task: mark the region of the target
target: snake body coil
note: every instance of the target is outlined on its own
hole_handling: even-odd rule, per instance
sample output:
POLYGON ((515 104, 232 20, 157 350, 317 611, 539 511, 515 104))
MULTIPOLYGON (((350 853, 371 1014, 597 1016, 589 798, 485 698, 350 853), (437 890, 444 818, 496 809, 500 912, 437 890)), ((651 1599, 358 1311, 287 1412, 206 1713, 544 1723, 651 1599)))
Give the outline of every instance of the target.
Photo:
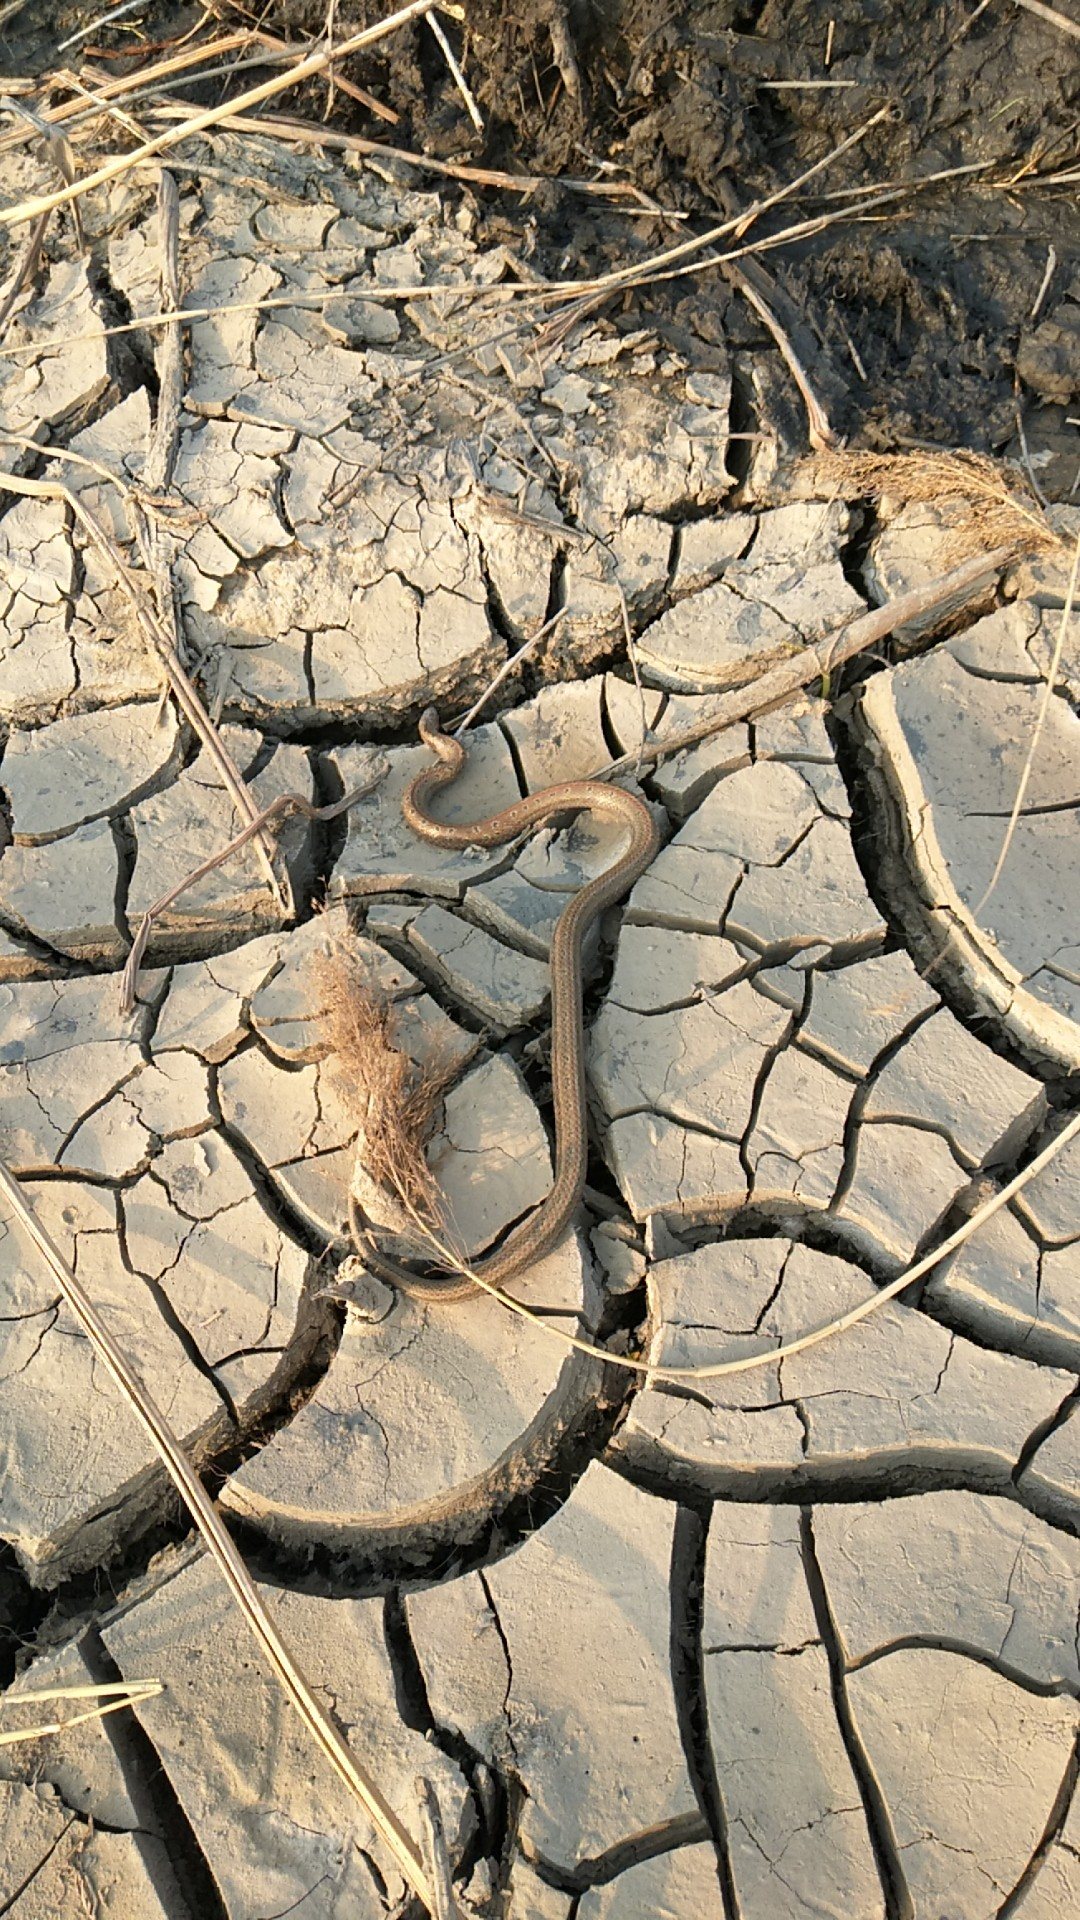
MULTIPOLYGON (((624 896, 655 855, 660 841, 651 813, 642 800, 623 789, 592 780, 562 782, 532 794, 481 821, 452 825, 436 821, 425 809, 428 797, 456 780, 468 756, 459 741, 439 730, 437 712, 429 707, 420 720, 420 736, 438 758, 413 779, 402 801, 403 818, 420 837, 439 846, 460 849, 501 845, 558 814, 586 811, 613 818, 629 830, 629 845, 617 862, 573 895, 557 921, 551 941, 551 1067, 555 1130, 555 1178, 549 1193, 529 1217, 513 1229, 501 1247, 472 1266, 488 1282, 498 1286, 551 1251, 571 1223, 583 1193, 588 1151, 582 1007, 582 951, 585 934, 606 908, 624 896)), ((452 1302, 479 1292, 473 1282, 450 1270, 415 1271, 380 1253, 350 1194, 350 1224, 358 1252, 370 1271, 416 1297, 452 1302)))

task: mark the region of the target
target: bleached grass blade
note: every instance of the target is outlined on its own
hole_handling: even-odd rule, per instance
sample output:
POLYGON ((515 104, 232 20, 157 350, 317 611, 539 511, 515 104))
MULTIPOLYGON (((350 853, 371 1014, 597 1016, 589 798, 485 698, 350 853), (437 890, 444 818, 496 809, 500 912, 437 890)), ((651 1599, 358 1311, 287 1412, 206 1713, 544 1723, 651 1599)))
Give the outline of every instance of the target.
POLYGON ((1068 35, 1080 41, 1080 25, 1073 21, 1056 9, 1044 4, 1042 0, 1016 0, 1016 3, 1030 13, 1046 21, 1068 35))
POLYGON ((567 1346, 610 1365, 660 1381, 713 1380, 760 1369, 822 1343, 850 1329, 918 1281, 967 1242, 975 1232, 1036 1178, 1080 1131, 1080 1114, 1076 1114, 1056 1137, 1015 1177, 978 1207, 956 1230, 885 1286, 837 1318, 787 1343, 730 1361, 689 1367, 667 1367, 610 1351, 570 1333, 480 1275, 457 1255, 422 1212, 407 1200, 402 1186, 395 1183, 397 1194, 414 1225, 423 1233, 440 1263, 467 1278, 512 1313, 547 1332, 567 1346))
POLYGON ((99 1703, 92 1708, 63 1720, 44 1722, 34 1727, 0 1732, 0 1748, 64 1733, 70 1729, 132 1706, 140 1701, 160 1695, 165 1689, 160 1681, 135 1681, 24 1691, 0 1699, 0 1709, 49 1700, 94 1698, 99 1703))
POLYGON ((716 696, 693 725, 652 742, 590 773, 589 779, 609 779, 663 759, 778 704, 806 686, 833 673, 844 662, 876 644, 902 626, 947 607, 960 606, 998 573, 1025 543, 1019 534, 1013 545, 997 547, 968 561, 924 586, 913 589, 856 618, 815 645, 803 649, 750 684, 716 696))
POLYGON ((973 910, 973 915, 977 920, 993 893, 1004 867, 1024 801, 1037 754, 1039 742, 1056 683, 1069 620, 1075 603, 1080 569, 1080 534, 1078 532, 1070 578, 1058 631, 1030 744, 998 858, 986 890, 973 910))
POLYGON ((371 777, 338 800, 323 807, 316 807, 301 794, 292 792, 279 795, 224 846, 177 882, 145 910, 121 976, 120 1010, 129 1014, 135 1007, 139 973, 155 921, 184 892, 239 851, 254 837, 296 812, 313 821, 326 822, 337 818, 368 793, 385 776, 386 764, 376 755, 371 777))

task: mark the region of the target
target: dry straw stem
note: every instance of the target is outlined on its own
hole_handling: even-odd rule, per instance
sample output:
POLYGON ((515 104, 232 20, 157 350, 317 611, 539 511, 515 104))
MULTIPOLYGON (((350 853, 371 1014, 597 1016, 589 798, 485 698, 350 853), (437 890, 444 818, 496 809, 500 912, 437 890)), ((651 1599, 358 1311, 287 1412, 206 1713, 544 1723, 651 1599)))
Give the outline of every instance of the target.
MULTIPOLYGON (((198 79, 233 73, 245 65, 303 58, 303 50, 255 29, 243 29, 209 42, 189 45, 161 60, 141 67, 128 74, 106 79, 86 68, 82 69, 97 83, 89 87, 68 67, 52 72, 43 83, 26 82, 27 91, 41 91, 42 86, 70 91, 71 97, 41 110, 40 119, 51 125, 68 124, 81 132, 83 124, 112 111, 116 102, 134 96, 136 100, 152 97, 158 89, 166 91, 176 75, 197 67, 204 69, 198 79), (209 63, 233 54, 242 54, 252 47, 261 50, 252 60, 214 67, 209 63)), ((370 110, 390 124, 399 124, 399 114, 337 75, 336 84, 355 96, 370 110)), ((0 136, 0 154, 23 142, 25 137, 16 130, 0 136)), ((341 50, 335 47, 332 59, 337 60, 341 50)))
MULTIPOLYGON (((570 298, 569 324, 600 305, 600 297, 613 290, 609 276, 600 282, 560 281, 511 282, 489 285, 461 281, 391 285, 373 282, 364 286, 364 298, 381 302, 401 302, 461 300, 498 305, 540 305, 570 298)), ((861 217, 869 206, 896 200, 918 183, 883 194, 869 203, 847 203, 831 213, 804 220, 755 241, 668 268, 654 268, 646 261, 615 276, 618 286, 645 285, 727 265, 735 261, 776 251, 792 242, 803 240, 851 217, 861 217)), ((222 316, 294 308, 315 310, 342 297, 340 286, 203 307, 182 307, 178 317, 186 324, 222 316)), ((177 313, 171 310, 140 315, 139 319, 49 339, 50 351, 177 323, 177 313)), ((0 346, 0 359, 29 354, 31 345, 0 346)), ((246 121, 243 131, 275 132, 274 122, 246 121)), ((319 129, 318 144, 352 145, 352 137, 324 138, 319 129)), ((434 367, 453 356, 442 356, 434 367)), ((470 344, 459 351, 472 352, 470 344)))
MULTIPOLYGON (((513 282, 490 285, 459 281, 401 285, 365 284, 364 299, 386 302, 451 299, 499 305, 553 305, 562 325, 559 337, 579 318, 593 311, 611 291, 675 279, 777 251, 796 241, 802 241, 850 218, 863 218, 869 209, 901 199, 920 184, 916 181, 881 193, 866 203, 849 202, 828 214, 817 215, 753 241, 664 268, 647 261, 596 280, 513 282)), ((183 322, 194 322, 236 313, 263 312, 285 307, 314 309, 341 298, 340 286, 207 307, 185 307, 179 311, 183 322)), ((142 315, 136 320, 50 339, 50 351, 174 323, 177 315, 170 311, 142 315)), ((324 137, 320 129, 309 136, 323 146, 347 146, 355 144, 352 136, 324 137)), ((277 131, 274 122, 251 120, 234 124, 243 130, 263 133, 277 131)), ((29 352, 25 345, 0 347, 0 359, 29 352)), ((425 375, 455 356, 447 354, 422 370, 425 375)), ((686 245, 696 250, 706 245, 707 236, 686 245)), ((457 351, 468 354, 476 343, 466 343, 457 351)))
MULTIPOLYGON (((258 36, 247 29, 188 50, 140 70, 138 74, 106 80, 91 91, 80 91, 74 74, 68 69, 61 69, 49 76, 50 85, 74 88, 74 97, 42 109, 40 117, 50 125, 63 124, 108 108, 110 103, 139 87, 146 88, 170 75, 251 44, 258 36)), ((24 143, 25 135, 17 129, 0 136, 0 154, 24 143)))
POLYGON ((619 269, 582 284, 578 291, 585 293, 613 290, 637 279, 640 272, 648 279, 732 233, 740 238, 763 213, 793 195, 836 160, 863 140, 872 129, 892 114, 890 106, 880 108, 848 137, 786 186, 754 203, 744 212, 732 217, 705 232, 655 254, 640 267, 634 265, 619 269))
POLYGON ((452 77, 463 99, 468 113, 476 132, 482 136, 484 132, 484 122, 461 68, 435 12, 428 15, 428 24, 441 49, 452 77))
MULTIPOLYGON (((318 51, 271 79, 243 93, 234 100, 191 116, 178 128, 168 130, 126 155, 116 157, 91 173, 51 195, 34 197, 0 211, 0 225, 15 225, 73 201, 89 190, 105 184, 172 144, 227 119, 230 114, 247 109, 323 71, 329 64, 377 41, 413 19, 430 12, 436 0, 410 0, 407 5, 385 19, 329 49, 318 51)), ((460 18, 460 9, 444 0, 438 0, 442 11, 460 18)))
POLYGON ((798 358, 792 340, 774 312, 746 274, 732 264, 728 270, 730 279, 772 334, 803 399, 808 418, 808 433, 811 446, 817 451, 835 447, 838 442, 824 408, 814 392, 808 373, 798 358))
POLYGON ((1080 26, 1056 9, 1044 4, 1042 0, 1016 0, 1016 3, 1030 13, 1044 20, 1066 34, 1080 41, 1080 26))
POLYGON ((509 677, 541 640, 551 632, 569 612, 569 607, 560 608, 506 660, 489 681, 472 706, 454 729, 457 738, 462 738, 499 686, 509 677))
POLYGON ((33 1727, 0 1732, 0 1747, 57 1735, 92 1720, 99 1719, 163 1693, 165 1689, 161 1682, 155 1680, 109 1683, 23 1691, 0 1699, 0 1709, 23 1706, 43 1701, 93 1699, 98 1702, 94 1707, 65 1719, 46 1722, 33 1727))
POLYGON ((1080 573, 1080 532, 1078 532, 1074 552, 1073 563, 1057 635, 1029 748, 1019 782, 1000 852, 987 888, 973 911, 973 917, 978 918, 993 892, 1001 875, 1016 828, 1034 764, 1042 731, 1055 689, 1069 621, 1075 601, 1080 573))
MULTIPOLYGON (((136 491, 126 479, 105 464, 72 449, 55 448, 31 436, 8 429, 0 429, 0 444, 17 445, 37 455, 69 465, 75 465, 95 474, 115 487, 130 504, 136 491)), ((0 476, 0 493, 12 486, 18 491, 20 477, 4 472, 0 476)))
POLYGON ((391 1850, 408 1883, 431 1913, 436 1908, 419 1849, 373 1780, 362 1770, 321 1701, 314 1693, 276 1627, 214 1505, 156 1402, 143 1386, 48 1231, 34 1213, 9 1169, 0 1161, 0 1192, 50 1267, 67 1304, 159 1455, 224 1577, 233 1598, 298 1715, 340 1779, 363 1808, 391 1850))
POLYGON ((471 1281, 507 1309, 576 1350, 611 1365, 649 1377, 650 1381, 713 1380, 760 1369, 813 1347, 848 1330, 915 1283, 952 1254, 1042 1172, 1073 1138, 1080 1134, 1080 1114, 1076 1115, 1040 1153, 999 1191, 988 1198, 953 1233, 882 1288, 839 1317, 791 1341, 735 1360, 691 1367, 667 1367, 605 1349, 566 1331, 473 1270, 405 1200, 400 1187, 397 1191, 413 1222, 424 1234, 439 1262, 471 1281))
MULTIPOLYGON (((640 286, 693 274, 778 250, 795 241, 802 241, 850 218, 861 218, 872 208, 904 198, 922 183, 916 179, 861 202, 852 200, 830 213, 805 219, 765 237, 701 258, 690 257, 668 267, 669 251, 595 280, 513 282, 490 285, 461 281, 403 285, 365 284, 364 298, 384 302, 452 299, 499 305, 555 305, 561 336, 568 326, 597 307, 603 297, 621 287, 640 286), (567 303, 560 312, 557 302, 567 303)), ((183 307, 179 315, 186 324, 233 314, 271 311, 285 307, 315 310, 342 297, 338 286, 205 307, 183 307)), ((142 314, 137 320, 50 339, 50 351, 176 323, 175 311, 142 314)), ((332 135, 320 128, 308 127, 303 136, 323 146, 368 149, 372 146, 348 135, 332 135)), ((263 134, 289 131, 283 123, 262 119, 224 118, 221 125, 263 134)), ((798 181, 738 218, 741 231, 764 208, 797 191, 798 181)), ((708 245, 715 233, 728 230, 735 223, 729 220, 724 227, 685 243, 681 250, 693 256, 708 245)), ((0 346, 0 358, 28 354, 29 346, 0 346)), ((817 171, 845 149, 839 147, 818 164, 817 171)), ((423 371, 431 372, 454 356, 443 356, 423 371)), ((379 146, 379 152, 397 151, 379 146)), ((467 343, 459 351, 472 351, 467 343)))
POLYGON ((889 636, 899 627, 946 609, 958 608, 979 591, 1030 542, 1026 526, 1005 544, 975 557, 927 584, 909 591, 856 618, 816 645, 802 649, 749 684, 716 697, 692 725, 647 743, 588 775, 591 779, 608 779, 669 757, 729 727, 775 707, 815 681, 831 675, 844 662, 889 636))
MULTIPOLYGON (((375 286, 364 293, 380 300, 444 299, 449 296, 496 303, 525 301, 529 304, 585 295, 590 310, 596 295, 609 293, 625 285, 646 285, 650 280, 676 277, 779 248, 791 240, 805 238, 884 200, 896 200, 920 185, 917 180, 880 195, 868 203, 854 202, 766 237, 702 259, 693 258, 729 232, 744 233, 762 213, 790 197, 868 134, 890 111, 883 108, 796 179, 743 212, 698 236, 592 281, 543 281, 486 286, 469 282, 414 286, 375 286)), ((183 319, 189 322, 236 312, 266 311, 283 306, 314 307, 340 297, 340 288, 315 294, 301 293, 210 308, 183 309, 183 319)), ((146 315, 113 328, 51 340, 51 349, 175 322, 174 311, 146 315)), ((288 132, 288 124, 237 115, 245 95, 218 110, 216 119, 224 126, 257 133, 288 132)), ((292 131, 325 145, 371 149, 371 143, 359 143, 354 135, 331 135, 322 127, 296 127, 292 131)), ((24 202, 21 208, 0 210, 0 222, 32 217, 27 209, 59 204, 55 196, 45 201, 24 202)), ((177 140, 196 130, 197 116, 188 116, 170 138, 177 140)), ((151 149, 145 148, 114 164, 119 168, 138 164, 151 149)), ((3 356, 27 352, 26 346, 0 349, 3 356)), ((76 186, 83 189, 97 177, 89 176, 76 186)), ((164 108, 167 115, 188 110, 164 108)), ((423 158, 402 153, 404 159, 423 158)))

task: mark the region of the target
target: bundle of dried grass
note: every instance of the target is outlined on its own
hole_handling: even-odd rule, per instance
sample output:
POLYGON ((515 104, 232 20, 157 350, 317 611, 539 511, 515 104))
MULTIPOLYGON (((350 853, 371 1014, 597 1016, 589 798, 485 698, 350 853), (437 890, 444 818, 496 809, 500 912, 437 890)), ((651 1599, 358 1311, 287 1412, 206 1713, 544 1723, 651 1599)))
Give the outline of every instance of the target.
POLYGON ((427 1161, 426 1152, 443 1093, 455 1070, 451 1059, 433 1053, 419 1065, 398 1045, 396 1012, 356 946, 342 944, 317 960, 317 983, 322 1004, 323 1026, 335 1075, 361 1130, 356 1152, 368 1177, 396 1196, 412 1219, 439 1234, 445 1230, 439 1189, 427 1161))
POLYGON ((866 451, 828 450, 814 460, 812 469, 816 483, 846 499, 857 495, 880 501, 885 495, 899 506, 920 502, 958 508, 956 523, 941 554, 942 563, 951 566, 970 556, 999 547, 1013 547, 1019 552, 1047 551, 1061 544, 1024 478, 983 454, 926 448, 904 453, 882 454, 866 451))

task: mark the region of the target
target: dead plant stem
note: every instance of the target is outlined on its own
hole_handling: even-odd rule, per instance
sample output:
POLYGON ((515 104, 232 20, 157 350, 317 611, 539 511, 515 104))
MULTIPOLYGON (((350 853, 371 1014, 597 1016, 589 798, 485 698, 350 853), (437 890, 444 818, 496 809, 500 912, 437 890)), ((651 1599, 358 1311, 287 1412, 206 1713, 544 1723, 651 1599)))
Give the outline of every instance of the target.
POLYGON ((322 808, 316 807, 299 793, 287 793, 278 796, 224 846, 181 879, 145 911, 121 977, 120 994, 121 1011, 130 1012, 135 1004, 139 972, 155 921, 188 889, 234 855, 256 835, 294 813, 300 813, 310 820, 328 821, 338 817, 368 793, 386 773, 385 764, 379 761, 368 781, 353 789, 341 799, 322 808))
MULTIPOLYGON (((322 49, 234 99, 189 117, 180 128, 168 130, 128 154, 114 157, 95 171, 48 196, 36 196, 0 210, 0 225, 17 225, 76 199, 88 191, 106 183, 165 148, 218 123, 322 72, 330 63, 375 42, 415 18, 430 12, 436 0, 409 0, 405 6, 378 23, 354 35, 331 49, 322 49)), ((438 0, 443 12, 456 13, 457 9, 446 0, 438 0)))
POLYGON ((984 893, 972 911, 974 919, 978 919, 995 889, 1005 864, 1018 822, 1037 754, 1038 746, 1055 688, 1069 620, 1074 606, 1080 574, 1080 532, 1078 532, 1074 551, 1073 562, 1064 605, 1031 739, 1000 850, 992 875, 984 893))
POLYGON ((1080 41, 1080 26, 1056 9, 1044 4, 1042 0, 1016 0, 1016 4, 1074 38, 1080 41))
POLYGON ((965 603, 1015 556, 1015 547, 1002 546, 974 558, 924 586, 912 589, 881 606, 857 617, 832 636, 799 651, 749 685, 717 696, 714 704, 693 724, 631 752, 586 776, 591 779, 607 779, 663 759, 774 706, 889 635, 899 627, 948 607, 965 603))
POLYGON ((408 1882, 430 1913, 436 1911, 433 1893, 417 1846, 373 1780, 363 1771, 328 1713, 314 1693, 280 1633, 204 1486, 154 1399, 140 1383, 115 1339, 42 1222, 37 1218, 7 1166, 0 1162, 0 1191, 51 1269, 67 1304, 163 1462, 221 1572, 249 1628, 304 1725, 337 1774, 385 1839, 408 1882))

